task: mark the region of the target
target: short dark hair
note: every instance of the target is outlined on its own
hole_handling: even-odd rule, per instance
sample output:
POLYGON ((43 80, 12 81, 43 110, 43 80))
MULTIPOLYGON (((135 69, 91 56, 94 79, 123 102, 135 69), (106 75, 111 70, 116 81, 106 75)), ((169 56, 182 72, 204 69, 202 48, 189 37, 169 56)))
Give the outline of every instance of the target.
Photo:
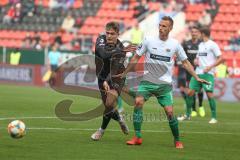
POLYGON ((195 25, 189 28, 192 29, 190 30, 195 29, 199 31, 200 31, 200 30, 199 26, 195 25))
POLYGON ((119 33, 120 27, 119 23, 115 22, 111 21, 113 22, 108 22, 105 27, 106 30, 112 29, 116 32, 119 33))
POLYGON ((162 21, 163 20, 169 21, 172 27, 173 27, 174 22, 172 18, 169 16, 166 16, 162 17, 162 21))
POLYGON ((201 27, 200 30, 200 32, 208 37, 210 37, 210 31, 209 27, 203 26, 205 27, 201 27))

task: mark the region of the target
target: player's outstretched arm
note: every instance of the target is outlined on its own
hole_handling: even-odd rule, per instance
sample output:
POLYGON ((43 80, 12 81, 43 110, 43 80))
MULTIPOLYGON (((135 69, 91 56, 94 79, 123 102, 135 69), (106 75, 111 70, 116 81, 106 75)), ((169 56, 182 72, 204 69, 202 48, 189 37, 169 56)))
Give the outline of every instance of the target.
POLYGON ((122 78, 126 77, 127 73, 129 72, 134 68, 141 57, 142 56, 140 56, 137 54, 135 54, 132 58, 126 69, 123 73, 116 75, 112 76, 114 77, 118 77, 122 78))
POLYGON ((183 67, 198 81, 202 83, 209 84, 211 84, 209 82, 205 80, 198 77, 198 76, 195 72, 193 67, 190 62, 186 59, 187 60, 183 60, 182 63, 183 67))
POLYGON ((221 57, 223 56, 218 56, 216 61, 215 62, 215 63, 210 66, 209 66, 204 69, 204 73, 210 72, 209 71, 217 66, 223 62, 225 60, 221 57))
POLYGON ((124 50, 122 51, 127 52, 135 52, 137 47, 137 45, 131 44, 130 44, 122 49, 124 50))

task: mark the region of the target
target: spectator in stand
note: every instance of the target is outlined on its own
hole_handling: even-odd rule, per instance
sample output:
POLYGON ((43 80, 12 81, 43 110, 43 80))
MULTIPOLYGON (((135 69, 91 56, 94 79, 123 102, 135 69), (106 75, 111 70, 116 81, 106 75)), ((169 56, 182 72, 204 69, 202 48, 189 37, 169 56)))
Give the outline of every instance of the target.
POLYGON ((219 8, 219 4, 215 1, 217 0, 212 0, 209 2, 209 6, 210 8, 208 10, 209 15, 210 14, 212 18, 215 17, 218 12, 219 8))
POLYGON ((7 13, 3 18, 3 24, 11 24, 13 19, 15 15, 15 7, 13 6, 11 6, 9 10, 8 9, 7 13))
POLYGON ((210 26, 211 22, 212 22, 211 15, 205 10, 204 9, 203 14, 199 20, 198 23, 202 26, 210 26))
POLYGON ((131 33, 131 42, 134 44, 140 44, 142 42, 143 36, 143 31, 140 29, 139 24, 140 23, 136 23, 134 27, 132 28, 131 33))
POLYGON ((68 48, 71 50, 77 51, 81 50, 81 41, 82 41, 80 36, 76 34, 75 33, 73 40, 72 38, 71 42, 69 42, 70 47, 68 48))
POLYGON ((205 3, 206 0, 188 0, 190 4, 203 3, 205 3))
POLYGON ((57 43, 60 47, 63 43, 62 39, 63 31, 59 30, 61 31, 58 31, 54 37, 55 37, 54 40, 54 44, 57 43))
POLYGON ((34 15, 35 11, 34 0, 22 0, 23 8, 22 6, 23 10, 23 15, 26 16, 24 15, 32 17, 34 15))
POLYGON ((39 43, 41 39, 40 33, 39 32, 35 32, 34 37, 33 35, 33 39, 35 39, 37 43, 39 43))
POLYGON ((31 48, 35 49, 40 50, 43 48, 41 39, 39 39, 39 40, 33 37, 30 45, 31 47, 31 48))
POLYGON ((31 47, 32 38, 29 33, 27 33, 22 45, 22 48, 25 48, 30 49, 31 47))
POLYGON ((9 3, 13 5, 14 5, 20 2, 20 0, 9 0, 9 3))
POLYGON ((71 8, 74 4, 75 0, 66 0, 67 5, 66 3, 67 8, 71 8))
POLYGON ((44 46, 43 47, 44 42, 45 41, 41 40, 35 44, 35 49, 40 50, 42 50, 44 46))
POLYGON ((66 16, 68 17, 65 17, 63 22, 61 26, 61 29, 68 32, 74 32, 75 19, 74 19, 70 13, 66 16))
POLYGON ((137 6, 134 7, 135 12, 134 15, 135 18, 140 16, 142 14, 148 10, 148 8, 149 8, 146 0, 141 0, 140 2, 139 0, 137 6))
POLYGON ((49 0, 49 4, 48 5, 50 9, 54 9, 58 8, 59 5, 58 0, 49 0))
POLYGON ((171 1, 170 3, 164 3, 164 4, 160 6, 159 19, 159 21, 161 21, 162 17, 167 16, 173 17, 176 13, 176 11, 177 5, 175 1, 171 1))
MULTIPOLYGON (((49 3, 49 8, 52 9, 56 9, 61 8, 66 10, 67 8, 68 10, 68 1, 64 0, 50 0, 49 3)), ((71 5, 71 0, 70 3, 71 5)))
POLYGON ((21 3, 17 3, 15 7, 15 14, 13 20, 15 23, 20 23, 23 17, 22 12, 22 4, 21 3))
POLYGON ((71 49, 75 51, 77 51, 81 50, 81 43, 80 39, 75 39, 77 40, 73 40, 71 43, 72 48, 71 49))
POLYGON ((129 8, 129 0, 122 0, 122 2, 119 8, 121 10, 128 10, 129 8))
POLYGON ((229 42, 229 45, 224 47, 224 50, 229 51, 227 50, 231 50, 235 52, 236 52, 240 50, 240 30, 235 34, 233 36, 233 38, 232 36, 229 42))

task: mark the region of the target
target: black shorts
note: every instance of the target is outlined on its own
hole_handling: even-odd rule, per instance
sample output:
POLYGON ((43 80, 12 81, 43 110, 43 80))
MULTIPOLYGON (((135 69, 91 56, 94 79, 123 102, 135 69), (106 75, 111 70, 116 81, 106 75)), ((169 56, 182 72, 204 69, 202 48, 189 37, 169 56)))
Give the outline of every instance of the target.
POLYGON ((181 65, 179 67, 179 71, 177 79, 177 84, 178 88, 181 87, 186 87, 186 71, 181 65))
POLYGON ((51 69, 51 71, 55 72, 57 70, 58 66, 56 65, 50 65, 51 69))
POLYGON ((182 87, 186 87, 186 78, 180 77, 178 77, 177 82, 177 86, 178 88, 182 87))
MULTIPOLYGON (((108 81, 108 82, 110 89, 113 89, 117 91, 118 95, 120 95, 123 87, 124 87, 125 83, 125 79, 116 78, 114 79, 110 80, 112 81, 108 81)), ((101 83, 98 83, 99 88, 103 102, 104 102, 106 101, 106 97, 107 95, 105 91, 103 86, 103 82, 99 82, 101 83)))
POLYGON ((189 83, 190 82, 192 75, 187 72, 186 75, 186 79, 189 83))

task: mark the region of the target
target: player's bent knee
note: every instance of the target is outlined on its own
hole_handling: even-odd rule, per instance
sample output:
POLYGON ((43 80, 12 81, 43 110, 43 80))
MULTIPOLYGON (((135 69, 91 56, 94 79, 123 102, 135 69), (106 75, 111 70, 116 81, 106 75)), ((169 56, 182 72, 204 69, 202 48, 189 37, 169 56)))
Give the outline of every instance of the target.
POLYGON ((172 120, 174 118, 173 113, 174 112, 167 112, 167 116, 168 120, 172 120))
POLYGON ((208 92, 206 93, 208 98, 209 99, 214 98, 214 94, 212 92, 208 92))
POLYGON ((138 96, 140 97, 136 97, 135 101, 135 105, 138 107, 142 107, 144 103, 144 97, 138 96))
POLYGON ((173 119, 173 107, 172 106, 168 106, 164 108, 165 110, 165 112, 167 116, 168 120, 169 120, 173 119))
POLYGON ((115 103, 117 99, 118 95, 117 91, 113 90, 110 90, 107 95, 106 102, 105 101, 105 106, 109 108, 110 107, 112 107, 115 103))
POLYGON ((190 89, 189 89, 187 93, 188 96, 193 96, 195 93, 195 91, 190 89))

